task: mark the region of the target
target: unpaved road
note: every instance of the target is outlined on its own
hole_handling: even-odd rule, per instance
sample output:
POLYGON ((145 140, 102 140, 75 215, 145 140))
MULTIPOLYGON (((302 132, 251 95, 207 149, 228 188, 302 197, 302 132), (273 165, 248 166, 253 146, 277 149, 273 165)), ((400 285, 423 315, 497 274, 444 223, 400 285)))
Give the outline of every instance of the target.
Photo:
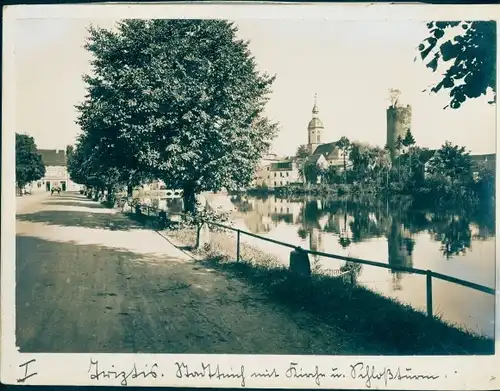
POLYGON ((370 353, 360 341, 339 330, 321 324, 297 312, 293 313, 269 302, 259 291, 238 280, 231 279, 194 261, 153 231, 138 226, 122 215, 76 194, 64 193, 59 196, 40 197, 17 207, 16 310, 17 344, 22 352, 100 352, 280 354, 357 354, 370 353))

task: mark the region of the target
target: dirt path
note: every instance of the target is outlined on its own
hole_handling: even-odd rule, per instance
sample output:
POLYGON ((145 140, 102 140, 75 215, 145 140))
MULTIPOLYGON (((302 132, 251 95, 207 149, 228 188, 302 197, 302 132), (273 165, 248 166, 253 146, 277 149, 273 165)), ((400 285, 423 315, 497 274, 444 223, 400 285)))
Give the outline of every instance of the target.
POLYGON ((341 331, 321 324, 298 312, 292 313, 268 302, 260 292, 238 280, 231 279, 194 261, 154 232, 138 226, 124 216, 75 194, 65 193, 59 196, 45 197, 18 209, 16 226, 17 230, 17 344, 23 352, 125 352, 175 353, 304 354, 358 354, 369 353, 361 342, 341 331))

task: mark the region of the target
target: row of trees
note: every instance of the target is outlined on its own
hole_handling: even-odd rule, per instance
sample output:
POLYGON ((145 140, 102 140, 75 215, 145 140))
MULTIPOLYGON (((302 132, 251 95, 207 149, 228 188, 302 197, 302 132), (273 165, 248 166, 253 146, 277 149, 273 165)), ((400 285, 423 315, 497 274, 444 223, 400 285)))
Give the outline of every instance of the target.
POLYGON ((339 148, 343 151, 346 158, 342 166, 329 166, 323 167, 315 163, 309 163, 304 153, 304 146, 300 146, 297 151, 297 157, 300 175, 306 183, 317 183, 319 178, 322 183, 329 185, 341 184, 360 185, 366 191, 379 191, 402 194, 428 194, 442 198, 470 195, 474 192, 483 196, 494 197, 494 170, 485 164, 478 164, 476 171, 478 175, 473 175, 474 164, 470 155, 465 149, 447 142, 438 150, 434 151, 418 146, 409 129, 404 137, 398 139, 395 146, 397 156, 396 160, 391 161, 388 147, 381 148, 350 141, 346 138, 342 138, 339 148))
POLYGON ((267 151, 278 127, 264 116, 264 109, 275 77, 259 72, 246 42, 236 38, 237 28, 231 23, 219 20, 158 20, 126 20, 118 23, 114 31, 91 27, 85 47, 93 56, 92 75, 85 75, 87 94, 84 102, 76 107, 79 113, 78 122, 82 130, 75 148, 69 155, 69 172, 74 181, 100 191, 107 189, 111 202, 117 189, 126 187, 130 196, 133 187, 154 179, 163 180, 169 187, 183 190, 185 212, 193 211, 196 203, 196 193, 210 191, 239 189, 249 185, 261 156, 267 151))
POLYGON ((45 173, 45 167, 40 154, 37 149, 34 138, 28 135, 16 133, 16 145, 15 149, 16 153, 16 182, 17 192, 19 195, 23 195, 23 190, 25 186, 44 177, 45 173))

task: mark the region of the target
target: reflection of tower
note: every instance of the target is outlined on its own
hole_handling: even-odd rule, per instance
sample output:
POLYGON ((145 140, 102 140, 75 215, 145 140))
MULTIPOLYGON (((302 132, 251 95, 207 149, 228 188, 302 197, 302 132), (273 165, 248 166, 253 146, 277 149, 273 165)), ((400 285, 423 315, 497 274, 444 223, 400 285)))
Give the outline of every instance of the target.
POLYGON ((412 113, 412 109, 410 105, 404 106, 401 105, 399 99, 399 90, 392 98, 391 105, 387 110, 387 145, 389 149, 392 161, 398 154, 396 148, 396 144, 398 137, 404 138, 407 132, 411 127, 412 113))
POLYGON ((309 245, 311 250, 316 251, 322 252, 323 251, 322 242, 322 231, 316 228, 311 228, 309 231, 309 245))
MULTIPOLYGON (((309 231, 309 244, 310 250, 314 251, 323 252, 322 239, 322 231, 319 229, 315 228, 311 228, 309 231)), ((312 255, 313 260, 316 265, 320 261, 320 257, 317 255, 312 255)))
MULTIPOLYGON (((405 229, 403 225, 399 223, 396 219, 392 219, 390 230, 387 237, 388 245, 389 265, 408 267, 412 267, 413 265, 412 257, 414 242, 409 231, 405 229)), ((391 271, 393 275, 393 286, 395 290, 399 290, 402 273, 397 271, 391 271)))
POLYGON ((318 118, 319 110, 317 104, 317 98, 315 94, 315 100, 314 105, 312 111, 312 118, 308 125, 308 151, 310 155, 312 155, 321 142, 321 134, 324 127, 322 121, 318 118))

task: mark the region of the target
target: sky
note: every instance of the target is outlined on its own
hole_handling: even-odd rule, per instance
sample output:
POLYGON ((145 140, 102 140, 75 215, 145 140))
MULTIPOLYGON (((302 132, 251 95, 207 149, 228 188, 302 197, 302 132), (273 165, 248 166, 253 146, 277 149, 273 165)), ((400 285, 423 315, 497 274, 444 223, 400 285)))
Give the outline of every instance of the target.
MULTIPOLYGON (((276 76, 266 113, 272 120, 279 123, 280 131, 273 144, 273 151, 279 155, 293 155, 299 144, 307 144, 307 128, 316 93, 320 117, 325 127, 322 137, 323 142, 335 141, 344 135, 350 139, 383 146, 386 141, 386 109, 389 104, 389 88, 402 90, 401 101, 413 107, 412 132, 418 144, 425 147, 438 148, 446 141, 465 146, 474 154, 495 153, 495 105, 488 105, 486 97, 467 101, 459 110, 443 110, 449 100, 447 93, 431 94, 422 91, 440 79, 440 74, 427 69, 417 57, 417 47, 427 35, 426 25, 419 21, 352 21, 255 19, 236 21, 240 38, 250 41, 250 49, 255 58, 260 70, 276 76)), ((25 133, 33 136, 39 148, 63 149, 66 145, 73 144, 80 129, 75 123, 78 114, 73 106, 84 100, 85 90, 82 75, 90 72, 90 55, 83 47, 87 34, 86 28, 91 24, 110 29, 116 21, 109 19, 25 19, 16 21, 15 51, 16 71, 16 132, 25 133)))

